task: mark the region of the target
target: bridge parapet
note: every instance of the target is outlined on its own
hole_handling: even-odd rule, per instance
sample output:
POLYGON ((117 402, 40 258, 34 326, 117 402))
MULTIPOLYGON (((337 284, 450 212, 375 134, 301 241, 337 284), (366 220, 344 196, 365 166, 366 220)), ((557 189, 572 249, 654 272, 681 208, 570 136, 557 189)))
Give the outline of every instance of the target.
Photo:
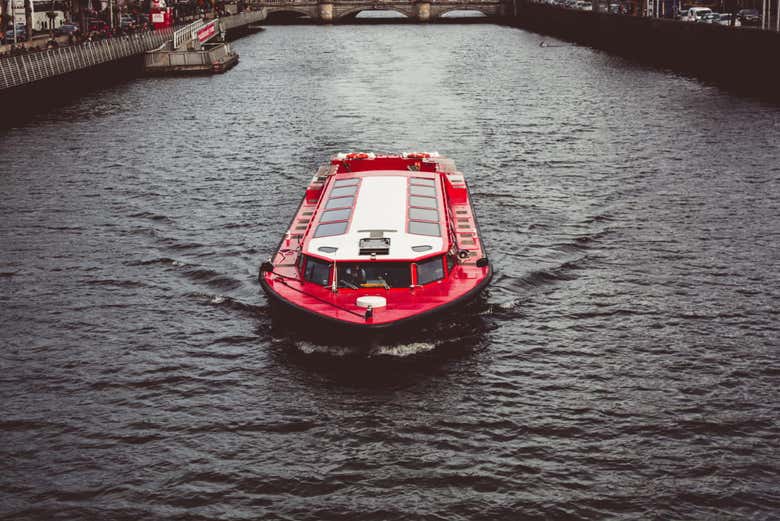
POLYGON ((475 10, 487 15, 499 15, 503 13, 503 6, 506 0, 256 0, 253 5, 267 8, 269 13, 284 11, 298 12, 320 22, 330 23, 365 10, 393 10, 421 21, 426 21, 436 18, 452 10, 475 10))

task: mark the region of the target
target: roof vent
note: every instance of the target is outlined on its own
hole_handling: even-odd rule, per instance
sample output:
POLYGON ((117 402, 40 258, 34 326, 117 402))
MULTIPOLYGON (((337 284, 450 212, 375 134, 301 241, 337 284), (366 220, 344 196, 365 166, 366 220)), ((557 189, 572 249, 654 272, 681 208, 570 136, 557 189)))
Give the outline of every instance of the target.
POLYGON ((359 255, 370 255, 372 254, 385 255, 389 254, 390 244, 390 238, 380 237, 372 237, 368 238, 363 238, 359 240, 359 255))

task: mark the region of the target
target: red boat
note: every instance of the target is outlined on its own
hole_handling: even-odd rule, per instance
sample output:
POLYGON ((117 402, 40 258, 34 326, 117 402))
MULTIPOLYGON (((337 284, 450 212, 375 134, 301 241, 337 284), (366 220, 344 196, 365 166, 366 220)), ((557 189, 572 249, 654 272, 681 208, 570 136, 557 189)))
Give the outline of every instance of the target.
POLYGON ((486 256, 464 176, 455 169, 454 162, 437 154, 415 153, 384 155, 352 153, 338 155, 318 170, 308 186, 301 204, 274 256, 260 267, 259 280, 275 311, 292 312, 296 320, 303 316, 358 330, 383 330, 431 316, 476 297, 492 278, 492 269, 486 256))

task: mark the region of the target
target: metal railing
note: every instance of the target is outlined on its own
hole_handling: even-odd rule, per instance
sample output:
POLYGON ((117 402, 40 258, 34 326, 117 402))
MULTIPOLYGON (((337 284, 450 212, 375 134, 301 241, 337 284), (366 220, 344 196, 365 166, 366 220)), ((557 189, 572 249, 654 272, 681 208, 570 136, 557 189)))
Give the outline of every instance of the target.
POLYGON ((75 45, 26 54, 0 58, 0 91, 78 70, 140 54, 156 48, 172 38, 173 28, 167 28, 161 30, 75 45))
POLYGON ((206 24, 201 18, 184 27, 175 31, 173 37, 173 49, 175 50, 188 43, 193 39, 198 30, 205 26, 206 24))
MULTIPOLYGON (((116 60, 144 53, 158 48, 165 43, 175 38, 175 32, 191 37, 197 30, 192 28, 193 24, 180 29, 168 28, 144 33, 85 43, 30 53, 0 58, 0 91, 116 60)), ((262 9, 255 11, 249 11, 221 18, 225 31, 264 20, 267 12, 262 9)), ((184 40, 178 41, 180 46, 184 40)))

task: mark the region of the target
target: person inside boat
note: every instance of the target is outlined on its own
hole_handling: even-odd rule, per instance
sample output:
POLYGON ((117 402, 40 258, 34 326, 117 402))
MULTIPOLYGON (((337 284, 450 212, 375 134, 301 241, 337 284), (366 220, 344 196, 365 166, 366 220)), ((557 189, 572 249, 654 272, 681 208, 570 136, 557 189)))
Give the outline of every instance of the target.
POLYGON ((338 283, 340 287, 355 289, 364 288, 383 288, 387 289, 404 287, 408 287, 411 283, 409 263, 397 262, 372 262, 368 263, 344 263, 338 265, 338 283))
POLYGON ((352 265, 348 265, 344 271, 341 280, 346 286, 351 287, 358 288, 366 282, 366 273, 364 268, 359 264, 354 264, 352 265))

